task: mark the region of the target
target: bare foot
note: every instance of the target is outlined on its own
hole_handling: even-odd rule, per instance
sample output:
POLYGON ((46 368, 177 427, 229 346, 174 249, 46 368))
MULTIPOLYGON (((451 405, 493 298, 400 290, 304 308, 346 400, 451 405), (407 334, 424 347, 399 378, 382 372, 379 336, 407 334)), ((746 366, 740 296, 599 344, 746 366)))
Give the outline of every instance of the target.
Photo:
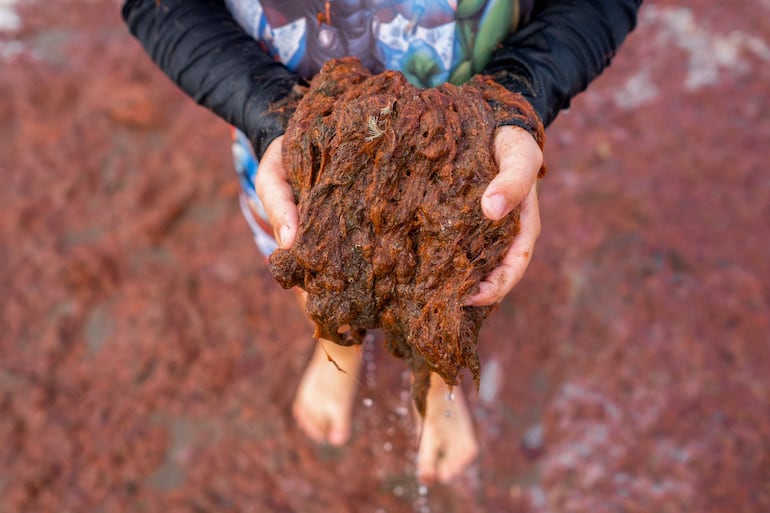
POLYGON ((293 415, 297 423, 309 438, 319 443, 326 443, 337 446, 345 444, 350 436, 352 410, 361 362, 360 347, 343 347, 329 341, 321 340, 317 343, 312 357, 302 377, 293 405, 293 415))
POLYGON ((452 393, 449 388, 437 374, 433 373, 427 399, 426 415, 423 424, 417 460, 417 476, 420 482, 427 483, 435 481, 446 483, 461 473, 478 455, 478 446, 475 436, 471 418, 461 390, 457 386, 452 393))

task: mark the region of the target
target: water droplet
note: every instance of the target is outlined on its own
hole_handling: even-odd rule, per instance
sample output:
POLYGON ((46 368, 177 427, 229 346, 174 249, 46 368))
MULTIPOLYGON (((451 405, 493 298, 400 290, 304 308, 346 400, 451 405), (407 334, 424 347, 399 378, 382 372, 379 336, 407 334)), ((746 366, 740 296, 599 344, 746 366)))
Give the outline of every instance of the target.
POLYGON ((408 415, 408 410, 406 407, 402 406, 398 406, 396 409, 396 413, 400 416, 403 416, 401 417, 408 415))
POLYGON ((493 403, 497 396, 503 380, 503 371, 500 363, 496 360, 492 359, 484 364, 479 387, 478 396, 483 404, 489 404, 493 403))
POLYGON ((418 513, 430 513, 430 507, 427 496, 428 491, 427 486, 421 485, 418 489, 418 496, 414 502, 413 506, 413 510, 418 513))
POLYGON ((368 398, 363 398, 362 402, 365 407, 369 408, 373 405, 373 401, 372 399, 367 397, 368 398))
POLYGON ((445 410, 444 415, 447 418, 451 418, 452 416, 452 414, 450 410, 445 410))
POLYGON ((385 442, 383 445, 383 450, 386 452, 391 452, 393 448, 393 446, 391 442, 385 442))
POLYGON ((454 400, 454 392, 455 391, 451 390, 445 395, 445 399, 450 402, 454 400))
POLYGON ((541 486, 534 486, 530 491, 530 495, 531 501, 533 505, 539 508, 543 508, 547 503, 547 496, 544 490, 541 486))
POLYGON ((403 486, 399 485, 398 485, 393 488, 393 494, 398 497, 402 497, 404 495, 405 491, 403 486))
POLYGON ((372 350, 369 346, 365 346, 364 354, 365 370, 365 382, 368 387, 372 388, 376 387, 376 363, 374 359, 374 355, 372 350))
POLYGON ((525 433, 522 439, 523 446, 529 450, 535 451, 540 449, 543 447, 544 437, 544 431, 542 423, 538 423, 529 428, 525 433))

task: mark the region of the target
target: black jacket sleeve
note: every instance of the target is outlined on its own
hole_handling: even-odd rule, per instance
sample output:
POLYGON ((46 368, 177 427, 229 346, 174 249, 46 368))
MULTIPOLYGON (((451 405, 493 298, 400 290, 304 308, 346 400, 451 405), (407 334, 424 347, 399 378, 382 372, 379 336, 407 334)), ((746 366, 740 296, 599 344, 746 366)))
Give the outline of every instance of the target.
POLYGON ((274 59, 239 26, 222 0, 126 0, 122 13, 132 34, 139 40, 156 64, 178 85, 198 103, 208 108, 225 120, 243 131, 251 141, 256 153, 260 158, 271 141, 284 132, 291 113, 289 97, 302 80, 274 59))
POLYGON ((568 107, 572 97, 581 92, 608 66, 617 49, 630 31, 635 27, 637 13, 642 0, 537 0, 529 23, 504 41, 502 45, 493 55, 483 73, 489 75, 510 90, 521 93, 532 105, 546 127, 552 122, 560 110, 568 107))

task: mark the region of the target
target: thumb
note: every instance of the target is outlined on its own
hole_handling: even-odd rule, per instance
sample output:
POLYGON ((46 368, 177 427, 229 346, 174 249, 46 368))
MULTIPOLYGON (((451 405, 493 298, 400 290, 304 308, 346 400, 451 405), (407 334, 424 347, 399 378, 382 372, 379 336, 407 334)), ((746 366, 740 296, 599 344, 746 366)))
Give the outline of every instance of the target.
POLYGON ((521 128, 512 126, 503 126, 498 129, 495 135, 494 144, 495 159, 499 170, 498 174, 490 183, 482 196, 481 203, 484 214, 492 220, 499 220, 507 214, 523 201, 537 179, 538 173, 543 163, 543 154, 536 141, 528 132, 521 128))

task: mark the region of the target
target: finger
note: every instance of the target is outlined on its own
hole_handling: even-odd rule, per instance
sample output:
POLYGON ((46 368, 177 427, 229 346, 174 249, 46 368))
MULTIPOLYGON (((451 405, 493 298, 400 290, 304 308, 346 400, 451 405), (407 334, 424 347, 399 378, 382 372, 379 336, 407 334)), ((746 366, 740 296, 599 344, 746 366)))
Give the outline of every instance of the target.
POLYGON ((297 209, 292 188, 287 180, 287 175, 282 162, 282 136, 274 140, 268 147, 261 160, 255 180, 255 189, 262 203, 269 220, 275 232, 278 243, 281 248, 289 248, 293 242, 299 225, 297 209))
POLYGON ((512 244, 499 266, 480 282, 480 291, 467 301, 466 305, 483 306, 498 303, 522 278, 532 258, 535 244, 541 230, 541 223, 537 193, 535 184, 530 190, 522 205, 520 221, 521 230, 514 239, 512 244))
POLYGON ((543 162, 543 154, 534 138, 526 131, 518 127, 506 126, 499 128, 496 133, 494 142, 495 150, 495 157, 499 170, 498 174, 490 183, 483 194, 481 202, 484 215, 493 220, 498 220, 505 216, 523 200, 536 181, 538 174, 543 162))

